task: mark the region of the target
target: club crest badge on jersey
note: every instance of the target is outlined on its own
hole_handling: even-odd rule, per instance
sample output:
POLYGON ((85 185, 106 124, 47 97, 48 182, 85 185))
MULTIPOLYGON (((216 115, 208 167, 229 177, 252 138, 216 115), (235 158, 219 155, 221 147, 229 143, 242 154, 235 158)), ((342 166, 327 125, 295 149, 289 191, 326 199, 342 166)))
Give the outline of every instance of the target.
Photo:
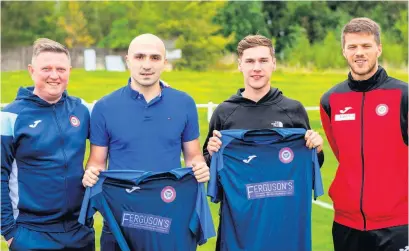
POLYGON ((173 202, 174 201, 176 197, 176 193, 175 189, 171 186, 166 186, 166 187, 162 189, 161 193, 161 197, 164 202, 169 203, 173 202))
POLYGON ((292 162, 293 158, 294 158, 294 154, 292 150, 290 148, 286 147, 284 148, 282 148, 279 152, 279 158, 281 162, 286 164, 292 162))
POLYGON ((76 116, 72 115, 71 117, 70 115, 70 122, 72 126, 77 127, 80 125, 80 121, 76 116))
POLYGON ((388 112, 388 106, 385 104, 379 104, 376 108, 376 112, 378 116, 385 116, 388 112))

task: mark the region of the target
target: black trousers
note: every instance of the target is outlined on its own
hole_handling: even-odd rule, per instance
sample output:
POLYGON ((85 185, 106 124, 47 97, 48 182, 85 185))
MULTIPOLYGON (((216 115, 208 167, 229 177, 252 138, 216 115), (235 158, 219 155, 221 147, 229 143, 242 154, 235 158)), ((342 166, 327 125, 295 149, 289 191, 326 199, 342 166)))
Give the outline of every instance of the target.
POLYGON ((399 226, 381 229, 366 231, 362 231, 347 227, 338 223, 334 222, 332 230, 334 247, 334 251, 409 251, 408 238, 408 225, 399 226))
POLYGON ((100 243, 100 245, 101 251, 121 251, 121 249, 118 244, 114 236, 111 232, 108 232, 103 230, 101 234, 100 243))

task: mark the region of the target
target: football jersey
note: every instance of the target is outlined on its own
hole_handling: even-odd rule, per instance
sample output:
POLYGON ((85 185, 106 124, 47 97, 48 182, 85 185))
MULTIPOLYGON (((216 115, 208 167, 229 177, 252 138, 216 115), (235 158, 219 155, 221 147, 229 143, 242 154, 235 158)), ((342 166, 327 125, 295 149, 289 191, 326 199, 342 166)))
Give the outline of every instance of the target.
POLYGON ((151 172, 132 170, 114 170, 101 172, 97 184, 87 188, 81 210, 79 221, 83 224, 91 219, 96 211, 100 212, 109 226, 120 247, 124 251, 129 250, 136 251, 140 250, 161 251, 176 250, 181 251, 196 250, 198 244, 202 245, 211 237, 215 236, 214 226, 206 196, 203 183, 198 183, 193 175, 191 168, 180 168, 165 172, 151 172))
POLYGON ((229 130, 221 131, 222 137, 222 145, 219 151, 212 156, 210 179, 208 189, 208 194, 215 203, 222 201, 221 206, 221 222, 219 238, 220 250, 238 251, 242 250, 251 251, 311 251, 311 202, 312 189, 314 189, 314 199, 323 194, 322 183, 316 150, 307 149, 304 137, 306 130, 297 128, 288 129, 282 128, 263 130, 229 130))

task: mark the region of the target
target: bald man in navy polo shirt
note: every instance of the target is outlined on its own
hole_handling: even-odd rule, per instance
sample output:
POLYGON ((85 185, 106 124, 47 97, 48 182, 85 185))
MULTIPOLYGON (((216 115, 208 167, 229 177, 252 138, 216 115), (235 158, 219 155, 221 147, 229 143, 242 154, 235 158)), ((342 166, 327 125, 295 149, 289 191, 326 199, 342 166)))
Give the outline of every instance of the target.
MULTIPOLYGON (((91 151, 83 181, 83 186, 92 186, 97 182, 100 171, 105 170, 109 159, 109 170, 129 170, 166 171, 181 167, 180 154, 183 150, 185 165, 193 167, 194 174, 198 182, 208 182, 210 174, 200 148, 198 118, 195 102, 188 94, 165 86, 159 79, 166 63, 164 42, 153 34, 143 34, 133 39, 129 46, 126 62, 131 75, 126 85, 101 99, 95 104, 91 116, 91 151)), ((104 223, 101 239, 101 251, 120 250, 113 236, 104 223)))

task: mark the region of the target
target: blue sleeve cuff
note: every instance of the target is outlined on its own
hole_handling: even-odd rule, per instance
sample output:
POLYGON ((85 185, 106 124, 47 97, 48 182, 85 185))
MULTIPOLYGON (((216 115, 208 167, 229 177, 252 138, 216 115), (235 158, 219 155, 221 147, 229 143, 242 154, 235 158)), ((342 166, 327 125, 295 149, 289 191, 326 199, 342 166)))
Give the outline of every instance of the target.
POLYGON ((195 140, 199 138, 200 134, 201 133, 197 132, 190 136, 191 135, 184 137, 183 137, 182 141, 184 142, 182 143, 189 142, 195 140))
POLYGON ((105 142, 100 141, 90 138, 90 142, 93 146, 94 145, 102 147, 108 147, 108 144, 105 142))
POLYGON ((4 233, 4 237, 6 240, 7 241, 15 236, 15 234, 17 230, 17 226, 15 225, 13 225, 9 231, 8 229, 8 231, 5 235, 4 233))

